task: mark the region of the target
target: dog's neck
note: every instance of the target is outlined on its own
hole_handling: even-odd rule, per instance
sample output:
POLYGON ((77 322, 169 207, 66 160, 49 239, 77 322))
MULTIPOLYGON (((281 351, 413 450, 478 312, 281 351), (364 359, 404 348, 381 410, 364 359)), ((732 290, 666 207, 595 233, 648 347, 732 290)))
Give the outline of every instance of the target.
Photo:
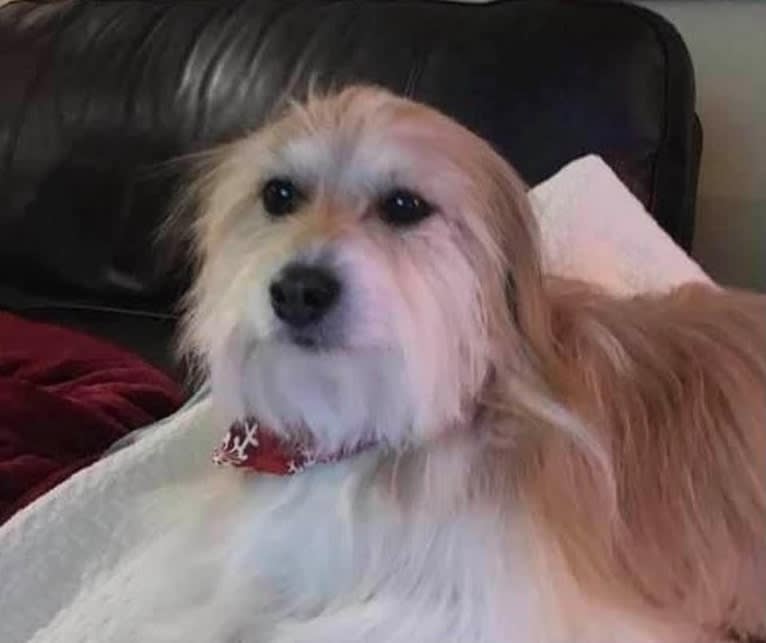
MULTIPOLYGON (((235 421, 227 429, 220 443, 213 453, 212 460, 217 465, 239 468, 275 475, 292 475, 317 465, 326 465, 338 462, 372 449, 384 449, 400 451, 411 451, 416 445, 402 445, 396 450, 378 440, 369 440, 349 446, 345 446, 330 452, 321 450, 316 447, 310 431, 303 431, 288 437, 274 430, 253 416, 243 420, 235 421)), ((440 433, 442 439, 432 440, 438 444, 460 432, 465 428, 454 425, 440 433)), ((478 404, 471 415, 472 420, 468 425, 477 426, 483 413, 478 404)))

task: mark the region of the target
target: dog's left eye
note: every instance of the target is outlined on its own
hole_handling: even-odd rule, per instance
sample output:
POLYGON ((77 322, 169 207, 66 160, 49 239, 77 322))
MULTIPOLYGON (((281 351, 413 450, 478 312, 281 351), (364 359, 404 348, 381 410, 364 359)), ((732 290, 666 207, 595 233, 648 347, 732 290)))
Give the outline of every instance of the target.
POLYGON ((299 206, 302 196, 297 187, 289 179, 277 178, 272 178, 265 183, 261 192, 261 197, 265 209, 271 216, 283 216, 295 212, 299 206))
POLYGON ((434 212, 434 208, 426 200, 417 194, 408 190, 398 189, 388 194, 380 201, 379 206, 382 217, 386 222, 396 226, 412 225, 424 219, 434 212))

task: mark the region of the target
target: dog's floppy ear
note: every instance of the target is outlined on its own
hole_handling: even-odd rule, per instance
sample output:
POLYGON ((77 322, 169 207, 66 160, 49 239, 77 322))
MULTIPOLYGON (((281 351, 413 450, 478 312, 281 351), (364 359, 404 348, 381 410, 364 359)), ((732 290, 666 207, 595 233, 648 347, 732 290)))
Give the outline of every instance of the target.
POLYGON ((550 310, 544 293, 539 229, 527 193, 528 189, 523 180, 504 159, 487 145, 484 149, 481 163, 486 194, 485 213, 490 233, 498 247, 504 273, 504 291, 503 296, 512 317, 504 323, 513 323, 521 334, 536 348, 543 350, 549 345, 550 329, 550 310))

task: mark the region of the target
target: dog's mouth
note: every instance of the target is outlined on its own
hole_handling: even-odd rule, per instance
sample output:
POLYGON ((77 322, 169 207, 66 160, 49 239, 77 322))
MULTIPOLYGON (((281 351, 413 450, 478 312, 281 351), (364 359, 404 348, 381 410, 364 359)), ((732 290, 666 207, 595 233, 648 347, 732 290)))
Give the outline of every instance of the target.
POLYGON ((312 351, 323 349, 323 342, 318 338, 310 335, 298 333, 291 333, 290 340, 292 343, 301 348, 312 351))
POLYGON ((326 329, 318 328, 295 329, 291 328, 281 328, 275 334, 274 339, 281 343, 290 344, 307 351, 314 352, 326 350, 338 349, 343 347, 339 334, 330 332, 326 329))
POLYGON ((278 323, 273 327, 271 339, 278 343, 289 344, 311 352, 343 349, 347 347, 349 337, 345 331, 346 327, 337 316, 303 326, 291 326, 286 324, 278 323))

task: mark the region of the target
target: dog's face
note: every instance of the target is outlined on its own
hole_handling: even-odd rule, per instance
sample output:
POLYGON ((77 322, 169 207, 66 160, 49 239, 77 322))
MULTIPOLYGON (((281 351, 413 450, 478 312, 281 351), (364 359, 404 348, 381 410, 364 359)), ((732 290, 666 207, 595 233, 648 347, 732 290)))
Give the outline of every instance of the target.
POLYGON ((199 182, 201 216, 196 230, 202 265, 191 299, 188 335, 195 351, 208 363, 216 404, 231 418, 253 415, 279 432, 310 431, 319 449, 334 450, 370 440, 383 440, 394 445, 424 439, 463 422, 490 371, 499 327, 506 323, 506 280, 508 271, 522 271, 535 263, 534 236, 523 204, 525 191, 511 170, 481 140, 437 112, 374 88, 351 88, 335 96, 313 99, 288 109, 278 120, 254 135, 225 147, 199 182))

